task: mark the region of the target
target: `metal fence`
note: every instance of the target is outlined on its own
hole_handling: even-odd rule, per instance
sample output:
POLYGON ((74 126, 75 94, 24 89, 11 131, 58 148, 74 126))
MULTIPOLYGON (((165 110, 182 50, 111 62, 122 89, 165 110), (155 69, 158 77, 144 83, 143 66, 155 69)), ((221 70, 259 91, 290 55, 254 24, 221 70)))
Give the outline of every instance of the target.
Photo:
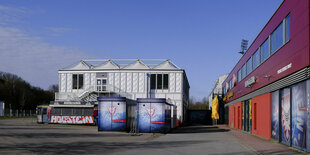
POLYGON ((2 116, 11 117, 23 117, 30 116, 34 116, 36 115, 36 111, 34 110, 25 110, 9 109, 5 109, 4 111, 4 115, 2 116))

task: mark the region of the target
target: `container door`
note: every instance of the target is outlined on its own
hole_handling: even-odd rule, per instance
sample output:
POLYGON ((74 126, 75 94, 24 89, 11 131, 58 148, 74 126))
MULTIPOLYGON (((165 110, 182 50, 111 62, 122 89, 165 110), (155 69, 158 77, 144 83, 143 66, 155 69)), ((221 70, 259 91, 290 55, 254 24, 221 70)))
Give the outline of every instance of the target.
POLYGON ((124 102, 112 102, 111 110, 112 112, 111 114, 112 118, 112 130, 118 131, 121 130, 125 130, 126 124, 126 103, 124 102))
POLYGON ((138 114, 138 127, 140 132, 151 132, 151 117, 154 113, 154 112, 151 108, 150 103, 139 103, 138 106, 139 109, 138 114))
POLYGON ((151 132, 162 132, 164 131, 165 121, 165 104, 163 103, 151 103, 150 112, 149 112, 151 119, 151 132))
POLYGON ((100 131, 104 130, 106 131, 110 131, 112 128, 112 116, 114 112, 115 114, 115 110, 112 106, 112 102, 108 102, 107 101, 103 102, 99 102, 98 109, 98 130, 100 131))
POLYGON ((286 88, 281 91, 281 131, 282 131, 281 135, 281 139, 282 143, 287 144, 285 145, 290 145, 291 141, 291 112, 290 95, 290 88, 286 88))

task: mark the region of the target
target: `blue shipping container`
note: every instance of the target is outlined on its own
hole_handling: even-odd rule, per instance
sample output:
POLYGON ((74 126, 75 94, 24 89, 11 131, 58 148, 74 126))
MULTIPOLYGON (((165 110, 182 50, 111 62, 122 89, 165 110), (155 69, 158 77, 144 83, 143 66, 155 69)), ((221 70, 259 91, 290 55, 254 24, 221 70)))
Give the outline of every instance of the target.
POLYGON ((99 97, 97 98, 98 102, 98 131, 124 131, 126 128, 126 98, 122 97, 99 97))

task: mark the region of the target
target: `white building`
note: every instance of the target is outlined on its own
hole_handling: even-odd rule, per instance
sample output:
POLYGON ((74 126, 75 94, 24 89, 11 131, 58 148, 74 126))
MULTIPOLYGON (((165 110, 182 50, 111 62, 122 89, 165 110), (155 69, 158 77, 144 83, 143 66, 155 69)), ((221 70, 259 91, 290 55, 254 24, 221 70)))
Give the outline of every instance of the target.
POLYGON ((105 59, 103 60, 82 60, 76 65, 68 68, 62 69, 58 71, 59 77, 59 92, 55 94, 55 101, 65 102, 67 104, 77 104, 83 101, 85 102, 96 101, 98 96, 122 96, 135 101, 138 98, 166 98, 168 102, 177 106, 177 112, 178 118, 182 123, 185 117, 189 100, 189 85, 185 70, 180 68, 169 60, 135 59, 105 59))
POLYGON ((222 84, 227 77, 229 75, 227 74, 220 76, 217 80, 213 89, 210 93, 209 96, 209 109, 211 109, 212 103, 212 101, 215 96, 219 96, 222 97, 223 93, 222 88, 222 84))

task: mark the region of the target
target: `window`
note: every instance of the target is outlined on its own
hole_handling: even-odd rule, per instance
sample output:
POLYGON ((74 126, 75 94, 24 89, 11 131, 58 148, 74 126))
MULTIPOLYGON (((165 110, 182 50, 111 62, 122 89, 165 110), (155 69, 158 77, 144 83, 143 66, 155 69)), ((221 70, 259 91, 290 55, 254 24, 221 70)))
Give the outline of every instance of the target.
POLYGON ((238 81, 239 83, 242 79, 241 74, 241 68, 238 72, 238 81))
POLYGON ((246 65, 243 65, 241 71, 242 69, 241 74, 241 76, 243 80, 246 76, 246 65))
POLYGON ((259 48, 254 54, 252 60, 253 58, 253 70, 257 68, 260 64, 260 57, 259 48))
POLYGON ((290 15, 288 15, 285 19, 285 42, 288 42, 290 39, 290 15))
POLYGON ((274 31, 271 35, 271 54, 272 54, 278 50, 283 44, 283 24, 281 23, 274 31))
POLYGON ((162 74, 157 74, 157 89, 162 89, 163 83, 163 79, 162 74))
POLYGON ((151 89, 156 89, 156 74, 151 74, 151 89))
POLYGON ((252 71, 252 57, 250 57, 250 58, 246 63, 246 68, 247 74, 246 75, 250 74, 252 71))
POLYGON ((105 78, 99 78, 101 79, 97 79, 97 91, 106 91, 107 89, 107 79, 105 78))
POLYGON ((229 82, 229 88, 232 89, 233 87, 233 83, 231 79, 229 82))
POLYGON ((83 74, 73 74, 72 77, 72 89, 82 89, 83 87, 83 74))
POLYGON ((168 74, 162 74, 164 75, 163 88, 164 89, 168 89, 169 85, 169 78, 168 74))
POLYGON ((169 87, 169 75, 167 74, 151 74, 151 80, 150 78, 151 83, 150 86, 151 84, 151 89, 168 89, 169 87))
POLYGON ((260 53, 261 57, 260 56, 261 60, 261 63, 265 61, 269 56, 269 38, 261 45, 260 49, 260 53))

